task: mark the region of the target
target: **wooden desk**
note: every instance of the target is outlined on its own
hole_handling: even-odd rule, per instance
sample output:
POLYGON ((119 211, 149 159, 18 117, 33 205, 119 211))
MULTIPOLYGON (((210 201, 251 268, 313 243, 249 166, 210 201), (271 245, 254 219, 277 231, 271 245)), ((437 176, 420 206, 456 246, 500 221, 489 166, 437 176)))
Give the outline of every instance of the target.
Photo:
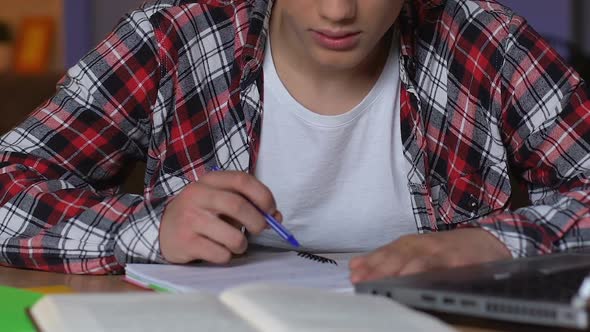
MULTIPOLYGON (((146 290, 123 281, 121 276, 94 276, 72 275, 60 274, 10 268, 0 266, 0 285, 22 288, 47 286, 64 285, 69 287, 78 292, 141 292, 146 290)), ((569 332, 574 330, 551 328, 541 328, 537 326, 512 324, 500 322, 479 319, 436 314, 441 319, 451 324, 461 332, 498 332, 502 331, 527 332, 569 332)))
POLYGON ((67 286, 77 292, 140 292, 146 290, 123 281, 121 276, 97 276, 75 275, 43 272, 5 267, 0 266, 0 285, 22 288, 62 285, 67 286))

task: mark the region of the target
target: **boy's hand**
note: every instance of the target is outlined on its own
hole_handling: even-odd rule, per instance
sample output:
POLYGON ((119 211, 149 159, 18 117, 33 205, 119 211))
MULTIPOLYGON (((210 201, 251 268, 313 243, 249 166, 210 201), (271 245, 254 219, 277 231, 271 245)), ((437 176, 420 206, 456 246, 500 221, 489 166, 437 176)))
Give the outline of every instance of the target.
POLYGON ((353 258, 349 265, 351 272, 350 278, 352 283, 377 279, 390 276, 398 276, 411 274, 429 270, 447 268, 511 258, 510 252, 499 240, 485 230, 476 228, 469 228, 437 233, 433 233, 421 235, 417 234, 403 236, 393 242, 365 255, 353 258))
POLYGON ((160 225, 160 249, 164 258, 171 263, 185 263, 199 259, 215 263, 227 263, 233 255, 245 252, 247 245, 246 236, 239 230, 243 225, 250 233, 259 234, 266 226, 265 219, 246 198, 246 197, 280 221, 282 217, 276 206, 273 196, 269 189, 254 177, 244 172, 229 171, 210 172, 201 177, 198 182, 190 184, 183 189, 167 206, 160 225))

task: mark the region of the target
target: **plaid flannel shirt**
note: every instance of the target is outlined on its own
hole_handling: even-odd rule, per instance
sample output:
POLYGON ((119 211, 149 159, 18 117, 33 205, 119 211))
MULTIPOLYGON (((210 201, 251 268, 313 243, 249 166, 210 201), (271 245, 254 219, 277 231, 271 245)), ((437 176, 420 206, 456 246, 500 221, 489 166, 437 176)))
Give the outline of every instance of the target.
MULTIPOLYGON (((162 262, 158 239, 159 223, 167 203, 187 184, 198 179, 210 166, 252 172, 255 166, 263 111, 263 79, 262 66, 272 0, 198 1, 162 0, 126 15, 107 38, 73 67, 59 84, 57 94, 0 139, 0 264, 69 273, 117 273, 129 262, 162 262), (146 161, 145 187, 143 195, 123 193, 118 189, 127 164, 146 161)), ((396 24, 401 36, 401 103, 402 141, 412 168, 407 180, 418 232, 429 232, 464 227, 482 227, 500 239, 516 257, 547 253, 590 244, 589 184, 590 164, 590 106, 584 82, 520 17, 491 0, 408 0, 396 24), (519 209, 511 204, 515 187, 526 189, 530 202, 519 209)))

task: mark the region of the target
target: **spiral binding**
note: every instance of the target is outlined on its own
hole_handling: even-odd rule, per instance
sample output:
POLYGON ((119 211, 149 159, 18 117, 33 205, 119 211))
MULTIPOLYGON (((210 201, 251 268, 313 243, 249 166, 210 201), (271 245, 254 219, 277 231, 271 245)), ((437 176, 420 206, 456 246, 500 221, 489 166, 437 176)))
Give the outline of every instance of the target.
POLYGON ((307 252, 298 252, 297 255, 304 258, 319 262, 323 264, 327 263, 331 264, 338 265, 336 261, 332 259, 317 255, 307 252))

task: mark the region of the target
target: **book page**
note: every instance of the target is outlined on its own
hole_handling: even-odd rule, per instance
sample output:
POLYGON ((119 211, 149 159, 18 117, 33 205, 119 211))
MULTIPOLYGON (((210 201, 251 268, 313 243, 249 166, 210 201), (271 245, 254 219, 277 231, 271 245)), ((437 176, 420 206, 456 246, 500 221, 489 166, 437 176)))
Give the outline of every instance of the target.
POLYGON ((338 265, 316 261, 298 256, 297 252, 274 252, 256 251, 234 259, 228 265, 218 265, 205 263, 189 265, 128 264, 126 268, 127 278, 149 285, 155 285, 170 291, 179 292, 188 292, 202 290, 218 293, 226 289, 245 283, 259 282, 264 281, 287 285, 347 291, 352 293, 353 288, 348 278, 348 259, 350 254, 337 254, 333 256, 338 265))
POLYGON ((360 331, 381 332, 401 331, 408 332, 427 331, 448 332, 455 331, 452 327, 433 317, 406 307, 392 300, 383 297, 364 294, 347 294, 302 288, 257 284, 251 284, 228 290, 222 293, 220 297, 224 303, 262 332, 360 331))
POLYGON ((37 324, 45 332, 78 332, 82 331, 89 332, 107 331, 134 332, 160 331, 173 332, 177 331, 246 332, 256 332, 254 328, 239 317, 217 299, 213 294, 161 294, 156 293, 134 294, 102 294, 86 295, 82 294, 64 295, 54 295, 45 297, 30 310, 31 314, 37 324))

